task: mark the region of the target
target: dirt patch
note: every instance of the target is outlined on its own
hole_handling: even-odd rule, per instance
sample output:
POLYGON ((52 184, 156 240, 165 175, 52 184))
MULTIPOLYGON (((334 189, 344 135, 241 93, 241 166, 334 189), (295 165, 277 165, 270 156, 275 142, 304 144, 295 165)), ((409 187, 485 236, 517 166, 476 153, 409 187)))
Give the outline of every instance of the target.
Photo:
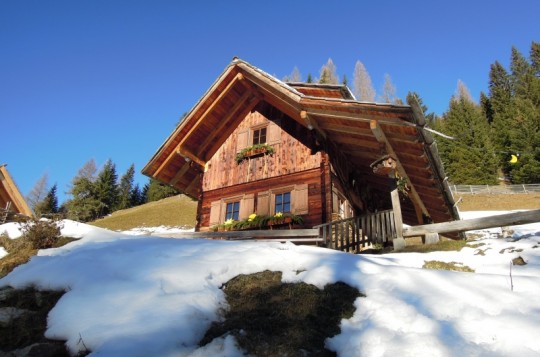
POLYGON ((335 353, 324 348, 325 339, 340 333, 340 319, 352 317, 355 309, 353 304, 357 297, 363 296, 358 290, 340 282, 326 286, 323 291, 306 283, 281 283, 281 272, 266 271, 261 273, 239 276, 231 280, 223 287, 229 308, 222 312, 225 321, 214 323, 209 329, 200 344, 205 345, 215 338, 226 335, 233 335, 242 349, 250 355, 257 356, 335 356, 335 353))

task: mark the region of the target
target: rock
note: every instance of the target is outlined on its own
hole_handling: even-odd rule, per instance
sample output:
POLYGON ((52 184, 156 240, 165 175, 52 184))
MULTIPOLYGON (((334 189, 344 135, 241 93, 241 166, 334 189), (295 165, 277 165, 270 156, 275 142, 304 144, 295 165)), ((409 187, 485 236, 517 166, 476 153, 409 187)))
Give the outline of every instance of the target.
POLYGON ((26 347, 16 350, 12 351, 8 356, 19 357, 48 357, 65 356, 69 356, 64 345, 60 343, 51 343, 47 342, 45 343, 36 343, 26 347))
POLYGON ((525 265, 527 264, 521 256, 517 256, 519 257, 513 259, 512 262, 513 265, 525 265))
POLYGON ((16 294, 16 290, 14 288, 7 286, 8 287, 0 288, 0 303, 6 301, 10 299, 16 294))
POLYGON ((7 327, 11 324, 13 320, 17 319, 26 314, 33 313, 29 310, 16 308, 14 307, 4 307, 0 308, 0 327, 7 327))

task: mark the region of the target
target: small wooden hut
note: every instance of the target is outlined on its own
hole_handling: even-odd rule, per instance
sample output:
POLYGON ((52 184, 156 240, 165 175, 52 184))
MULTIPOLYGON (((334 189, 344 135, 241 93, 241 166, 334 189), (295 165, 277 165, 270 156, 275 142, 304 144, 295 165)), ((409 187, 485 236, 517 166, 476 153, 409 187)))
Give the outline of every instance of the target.
POLYGON ((205 231, 230 219, 242 220, 254 213, 258 215, 274 215, 285 212, 304 217, 304 227, 311 227, 340 219, 393 209, 390 192, 398 189, 404 223, 412 225, 451 221, 458 217, 432 135, 425 127, 425 119, 416 101, 407 105, 386 104, 357 101, 345 85, 285 83, 244 61, 235 58, 170 135, 143 169, 144 174, 176 188, 198 200, 196 231, 205 231))
POLYGON ((6 164, 2 164, 0 167, 0 224, 4 223, 12 214, 18 214, 30 217, 33 215, 32 211, 27 204, 14 181, 7 170, 6 164))

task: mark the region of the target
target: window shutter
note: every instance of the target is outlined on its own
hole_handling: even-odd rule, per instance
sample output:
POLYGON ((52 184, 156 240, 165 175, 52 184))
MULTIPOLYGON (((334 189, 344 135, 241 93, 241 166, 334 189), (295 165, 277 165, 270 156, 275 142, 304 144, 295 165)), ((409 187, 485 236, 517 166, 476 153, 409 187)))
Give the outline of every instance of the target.
POLYGON ((220 222, 221 214, 221 201, 215 201, 211 203, 210 215, 209 226, 213 226, 222 223, 220 222))
POLYGON ((267 129, 267 143, 270 145, 276 144, 280 142, 281 136, 281 129, 278 125, 273 122, 270 121, 268 126, 267 129))
POLYGON ((307 214, 309 209, 308 202, 308 184, 302 184, 300 185, 296 185, 292 195, 293 195, 292 200, 293 209, 293 213, 298 215, 307 214))
POLYGON ((266 192, 262 192, 258 193, 257 199, 257 214, 260 215, 268 215, 270 212, 270 195, 269 191, 264 191, 266 192))
POLYGON ((248 136, 249 132, 247 129, 243 129, 245 130, 240 131, 237 136, 237 144, 236 151, 237 153, 244 149, 244 148, 248 147, 248 136))
POLYGON ((240 202, 239 219, 240 220, 248 218, 253 212, 254 214, 254 194, 246 194, 240 202))

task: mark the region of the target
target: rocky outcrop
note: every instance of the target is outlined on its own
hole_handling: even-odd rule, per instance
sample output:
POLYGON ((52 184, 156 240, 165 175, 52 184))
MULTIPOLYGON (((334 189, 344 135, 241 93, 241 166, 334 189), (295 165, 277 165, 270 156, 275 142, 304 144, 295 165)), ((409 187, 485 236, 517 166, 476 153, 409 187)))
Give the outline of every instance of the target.
POLYGON ((63 341, 55 341, 46 339, 44 335, 47 325, 47 315, 64 293, 63 291, 41 291, 31 288, 20 290, 9 287, 0 288, 0 356, 12 356, 16 357, 31 356, 38 356, 42 357, 55 356, 69 356, 63 341))

